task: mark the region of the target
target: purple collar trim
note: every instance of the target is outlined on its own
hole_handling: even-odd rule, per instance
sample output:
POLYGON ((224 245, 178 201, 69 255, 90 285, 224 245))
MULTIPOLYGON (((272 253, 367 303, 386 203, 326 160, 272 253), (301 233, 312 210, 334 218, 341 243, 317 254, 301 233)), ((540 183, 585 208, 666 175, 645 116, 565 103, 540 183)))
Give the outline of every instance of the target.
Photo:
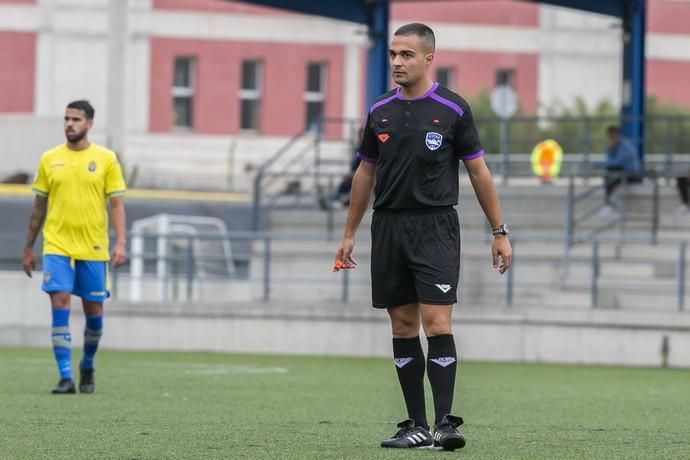
POLYGON ((438 87, 439 83, 434 81, 432 86, 425 94, 420 97, 412 99, 408 99, 402 96, 401 93, 401 88, 399 87, 397 88, 396 93, 396 97, 399 99, 406 101, 414 101, 424 99, 430 97, 435 91, 438 87))

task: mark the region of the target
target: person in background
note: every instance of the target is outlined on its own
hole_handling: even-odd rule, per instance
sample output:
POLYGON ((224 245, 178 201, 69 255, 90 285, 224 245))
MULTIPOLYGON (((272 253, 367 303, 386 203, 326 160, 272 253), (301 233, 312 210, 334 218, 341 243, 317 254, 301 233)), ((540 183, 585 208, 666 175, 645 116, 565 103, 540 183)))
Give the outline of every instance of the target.
POLYGON ((43 268, 42 290, 49 295, 52 309, 52 336, 53 350, 60 377, 57 386, 52 390, 52 394, 72 394, 76 393, 71 364, 71 337, 69 323, 72 294, 81 298, 86 322, 84 332, 84 351, 80 366, 79 390, 82 394, 95 392, 94 361, 103 329, 103 304, 108 295, 108 260, 116 267, 126 262, 125 234, 126 222, 123 198, 126 188, 120 165, 114 152, 88 141, 88 133, 93 124, 95 110, 88 101, 81 100, 68 103, 64 117, 64 130, 66 142, 44 153, 39 162, 32 189, 36 195, 29 223, 23 255, 23 270, 30 278, 35 267, 33 247, 44 221, 43 268), (111 254, 109 248, 107 204, 110 208, 110 214, 117 239, 111 254))
POLYGON ((624 179, 629 183, 639 183, 642 179, 642 168, 638 150, 634 143, 629 139, 621 135, 620 128, 615 125, 607 126, 607 144, 606 159, 598 165, 605 168, 605 201, 604 206, 600 209, 599 214, 603 216, 610 215, 614 210, 614 204, 612 198, 614 192, 624 179))

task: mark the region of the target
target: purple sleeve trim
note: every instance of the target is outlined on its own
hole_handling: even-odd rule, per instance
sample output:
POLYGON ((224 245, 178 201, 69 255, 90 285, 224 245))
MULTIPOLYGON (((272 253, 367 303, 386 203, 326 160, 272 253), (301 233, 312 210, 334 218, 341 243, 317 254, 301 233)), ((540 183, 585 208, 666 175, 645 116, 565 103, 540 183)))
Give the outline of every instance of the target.
POLYGON ((444 105, 445 105, 455 111, 459 116, 463 116, 464 112, 459 105, 442 97, 435 93, 434 93, 429 96, 436 101, 444 105))
POLYGON ((357 159, 371 163, 375 164, 379 161, 377 159, 370 157, 368 157, 358 152, 356 156, 357 159))
POLYGON ((480 157, 484 155, 485 153, 483 149, 481 149, 477 151, 468 155, 462 156, 460 157, 463 161, 475 159, 480 157))
POLYGON ((375 103, 370 107, 369 113, 371 113, 377 108, 397 98, 396 94, 393 95, 376 103, 375 103))

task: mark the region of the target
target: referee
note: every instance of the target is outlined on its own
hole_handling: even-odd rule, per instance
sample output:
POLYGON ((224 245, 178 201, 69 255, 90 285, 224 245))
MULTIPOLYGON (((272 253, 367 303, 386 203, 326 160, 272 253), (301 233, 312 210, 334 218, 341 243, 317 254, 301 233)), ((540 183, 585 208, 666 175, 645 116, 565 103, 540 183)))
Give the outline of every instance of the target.
POLYGON ((457 362, 456 348, 451 329, 452 306, 456 303, 459 276, 460 244, 458 215, 454 207, 459 201, 459 159, 464 162, 479 202, 493 230, 493 266, 502 274, 510 267, 512 252, 492 178, 483 158, 483 152, 468 103, 458 95, 434 82, 428 74, 436 52, 434 32, 425 24, 413 23, 401 27, 394 33, 389 52, 393 79, 399 87, 379 97, 370 108, 358 156, 361 161, 353 179, 350 207, 343 238, 337 250, 334 270, 354 268, 358 262, 352 257, 355 233, 366 210, 372 189, 375 194, 373 206, 371 267, 373 308, 387 309, 391 321, 394 361, 409 417, 398 425, 399 430, 392 438, 382 441, 381 446, 395 448, 432 447, 449 451, 464 447, 466 439, 457 431, 464 419, 451 413, 457 362), (435 409, 433 436, 430 432, 425 410, 424 381, 425 369, 428 373, 435 409), (428 356, 425 360, 419 337, 420 324, 428 340, 428 356))

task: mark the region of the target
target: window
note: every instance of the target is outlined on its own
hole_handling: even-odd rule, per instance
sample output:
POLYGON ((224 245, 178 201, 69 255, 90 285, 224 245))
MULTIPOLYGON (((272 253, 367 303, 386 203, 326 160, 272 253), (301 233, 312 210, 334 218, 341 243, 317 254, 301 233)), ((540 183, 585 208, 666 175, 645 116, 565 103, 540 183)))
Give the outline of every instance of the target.
POLYGON ((436 76, 436 80, 440 85, 452 90, 455 85, 455 70, 452 68, 444 67, 440 67, 437 71, 436 76))
POLYGON ((244 60, 241 65, 241 88, 239 93, 240 101, 240 129, 255 131, 259 130, 260 114, 260 104, 262 80, 262 62, 255 60, 244 60))
POLYGON ((304 97, 306 104, 306 128, 312 128, 323 117, 323 113, 325 97, 326 65, 323 63, 308 63, 307 70, 306 89, 304 97))
POLYGON ((509 86, 513 88, 515 87, 515 69, 496 69, 496 86, 500 86, 505 85, 509 86))
POLYGON ((195 62, 194 58, 188 57, 176 57, 174 63, 174 70, 172 94, 173 100, 173 110, 174 112, 173 125, 180 128, 191 128, 193 125, 193 108, 194 86, 194 72, 195 62))

